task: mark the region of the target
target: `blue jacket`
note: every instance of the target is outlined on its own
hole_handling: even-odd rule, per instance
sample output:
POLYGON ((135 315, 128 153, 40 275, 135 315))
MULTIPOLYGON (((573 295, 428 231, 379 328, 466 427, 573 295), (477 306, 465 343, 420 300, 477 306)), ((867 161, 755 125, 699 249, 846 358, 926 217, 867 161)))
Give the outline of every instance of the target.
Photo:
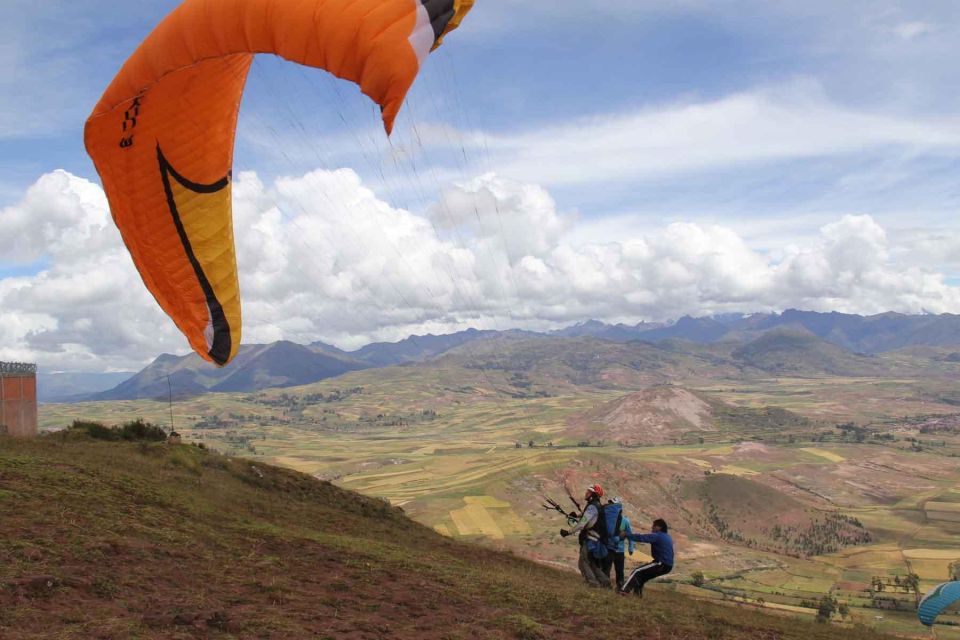
MULTIPOLYGON (((625 541, 622 537, 619 541, 617 552, 622 554, 625 550, 625 542, 628 542, 629 546, 629 551, 632 555, 635 549, 635 544, 633 540, 625 541)), ((621 531, 625 532, 628 536, 632 534, 631 524, 628 518, 623 514, 621 521, 621 531)))
POLYGON ((649 543, 651 546, 651 553, 653 560, 672 567, 674 564, 674 552, 672 539, 669 534, 662 532, 657 532, 648 534, 628 534, 628 538, 633 541, 643 543, 649 543))

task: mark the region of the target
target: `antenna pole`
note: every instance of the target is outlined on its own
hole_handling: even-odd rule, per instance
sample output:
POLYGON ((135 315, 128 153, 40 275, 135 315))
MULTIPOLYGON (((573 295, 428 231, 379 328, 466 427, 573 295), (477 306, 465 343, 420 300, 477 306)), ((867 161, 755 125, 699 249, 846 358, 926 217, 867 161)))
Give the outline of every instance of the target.
POLYGON ((173 416, 172 399, 172 387, 169 374, 167 375, 168 389, 168 395, 170 418, 170 426, 171 432, 174 432, 173 416))

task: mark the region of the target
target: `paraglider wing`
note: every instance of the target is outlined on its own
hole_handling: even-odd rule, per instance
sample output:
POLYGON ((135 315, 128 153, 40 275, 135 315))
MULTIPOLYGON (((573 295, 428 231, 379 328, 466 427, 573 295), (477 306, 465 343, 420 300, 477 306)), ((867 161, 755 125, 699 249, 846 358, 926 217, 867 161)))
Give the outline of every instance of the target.
POLYGON ((232 225, 231 191, 233 150, 239 105, 253 55, 267 52, 301 64, 316 67, 355 83, 380 106, 388 135, 401 104, 427 54, 458 24, 474 3, 467 0, 186 0, 157 26, 122 67, 85 124, 85 145, 99 172, 115 222, 147 287, 201 357, 222 366, 237 354, 241 332, 241 310, 232 225))
POLYGON ((918 608, 918 618, 924 625, 932 626, 942 611, 952 604, 960 599, 960 582, 956 581, 951 581, 939 585, 923 597, 918 608))

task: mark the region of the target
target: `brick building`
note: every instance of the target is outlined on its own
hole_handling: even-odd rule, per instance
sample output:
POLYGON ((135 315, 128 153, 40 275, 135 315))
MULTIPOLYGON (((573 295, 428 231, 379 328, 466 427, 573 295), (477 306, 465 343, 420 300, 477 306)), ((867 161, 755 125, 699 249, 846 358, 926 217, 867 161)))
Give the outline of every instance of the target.
POLYGON ((32 364, 0 362, 0 434, 23 437, 35 436, 37 432, 37 403, 36 380, 36 365, 32 364))

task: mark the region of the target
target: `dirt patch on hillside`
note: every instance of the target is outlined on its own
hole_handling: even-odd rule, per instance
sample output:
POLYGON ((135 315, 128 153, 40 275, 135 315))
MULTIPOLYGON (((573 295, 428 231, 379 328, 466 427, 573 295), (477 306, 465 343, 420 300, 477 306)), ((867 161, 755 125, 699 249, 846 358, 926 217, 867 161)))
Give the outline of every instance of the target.
POLYGON ((766 444, 755 442, 745 442, 734 445, 733 450, 738 454, 749 454, 753 456, 760 455, 765 455, 770 452, 770 448, 766 444))
POLYGON ((631 445, 654 444, 668 444, 680 439, 691 431, 714 432, 715 427, 710 405, 702 398, 686 389, 670 386, 655 386, 601 405, 587 412, 570 418, 568 422, 570 435, 593 441, 601 439, 631 445))

